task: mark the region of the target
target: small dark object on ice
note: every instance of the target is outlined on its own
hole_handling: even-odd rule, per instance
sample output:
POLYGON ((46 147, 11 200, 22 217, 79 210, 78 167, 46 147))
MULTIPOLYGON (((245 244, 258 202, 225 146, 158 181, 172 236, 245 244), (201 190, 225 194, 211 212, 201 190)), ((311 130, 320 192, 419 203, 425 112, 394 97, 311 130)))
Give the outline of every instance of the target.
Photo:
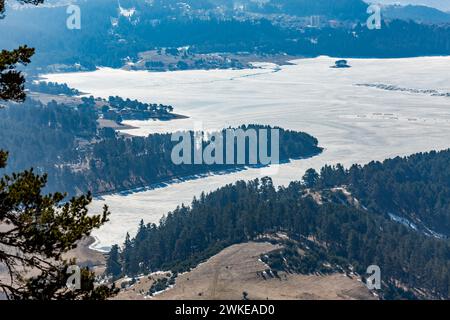
POLYGON ((348 61, 346 60, 339 60, 337 61, 336 61, 334 66, 331 67, 334 68, 352 68, 350 67, 352 66, 348 65, 348 61))

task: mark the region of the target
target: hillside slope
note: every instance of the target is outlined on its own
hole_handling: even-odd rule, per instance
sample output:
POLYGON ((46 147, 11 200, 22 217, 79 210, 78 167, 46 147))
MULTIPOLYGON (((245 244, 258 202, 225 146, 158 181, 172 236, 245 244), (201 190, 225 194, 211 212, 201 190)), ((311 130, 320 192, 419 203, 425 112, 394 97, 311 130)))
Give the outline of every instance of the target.
MULTIPOLYGON (((243 293, 247 292, 247 298, 251 300, 330 300, 371 300, 376 298, 357 277, 338 273, 326 275, 315 274, 307 275, 284 273, 279 273, 278 277, 270 276, 268 271, 268 266, 260 260, 260 256, 279 249, 281 247, 265 242, 250 242, 231 246, 223 250, 189 272, 179 275, 173 288, 167 290, 150 298, 160 300, 196 300, 200 299, 213 300, 238 300, 243 299, 243 293)), ((154 282, 152 276, 141 278, 136 284, 118 294, 117 299, 143 299, 154 282)))
POLYGON ((307 275, 319 273, 331 275, 337 272, 364 276, 369 266, 378 265, 382 271, 380 298, 386 299, 447 299, 449 295, 450 245, 445 232, 450 220, 448 208, 449 204, 448 164, 449 150, 387 160, 382 163, 374 162, 362 167, 355 165, 347 170, 340 166, 333 167, 325 166, 319 174, 313 170, 308 170, 302 182, 293 182, 287 187, 275 188, 270 178, 248 182, 240 181, 194 200, 190 207, 181 206, 162 219, 159 225, 142 223, 135 238, 126 240, 120 258, 109 263, 120 267, 111 272, 116 276, 146 274, 159 270, 171 270, 175 274, 185 272, 231 245, 253 241, 268 241, 281 232, 286 235, 286 239, 276 241, 284 247, 280 251, 260 257, 273 271, 307 275))

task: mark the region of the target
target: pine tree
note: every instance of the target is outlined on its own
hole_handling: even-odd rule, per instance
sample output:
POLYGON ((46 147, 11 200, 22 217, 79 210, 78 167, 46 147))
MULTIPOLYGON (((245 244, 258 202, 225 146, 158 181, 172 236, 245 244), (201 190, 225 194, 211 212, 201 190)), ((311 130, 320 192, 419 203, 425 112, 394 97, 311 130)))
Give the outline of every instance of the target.
POLYGON ((122 256, 123 268, 123 273, 126 275, 132 274, 132 260, 133 248, 131 238, 128 232, 127 232, 123 248, 122 256))
MULTIPOLYGON (((88 216, 88 206, 92 199, 90 194, 65 201, 65 195, 61 193, 41 195, 47 181, 47 175, 37 175, 31 170, 0 177, 0 265, 6 268, 9 275, 8 280, 0 280, 0 288, 8 299, 36 299, 40 300, 61 299, 105 299, 117 291, 105 286, 94 287, 94 274, 87 269, 81 271, 81 289, 71 290, 66 285, 69 276, 68 272, 69 266, 76 264, 75 260, 66 261, 61 256, 77 246, 77 242, 105 223, 109 214, 108 208, 105 206, 101 215, 88 216)), ((26 65, 34 53, 34 49, 23 46, 11 51, 4 50, 0 52, 0 100, 21 102, 25 99, 24 84, 25 80, 22 74, 15 69, 18 64, 26 65)), ((7 152, 0 150, 0 169, 5 168, 8 156, 7 152)), ((3 18, 5 10, 5 0, 0 0, 0 18, 3 18)), ((21 0, 20 3, 39 4, 44 0, 21 0)))
POLYGON ((112 275, 114 280, 115 279, 117 278, 122 274, 122 270, 119 258, 120 260, 119 247, 118 245, 113 245, 109 253, 107 261, 107 267, 105 273, 108 275, 112 275))
MULTIPOLYGON (((33 48, 28 48, 26 45, 10 51, 3 49, 0 53, 0 100, 8 101, 9 100, 19 102, 24 101, 25 97, 24 87, 25 79, 21 72, 15 69, 18 64, 25 65, 29 63, 31 58, 35 52, 33 48)), ((0 19, 4 18, 5 8, 5 0, 0 0, 0 19)), ((22 0, 19 2, 38 5, 44 1, 42 0, 22 0)))
MULTIPOLYGON (((93 228, 97 228, 106 222, 109 214, 108 208, 105 206, 101 215, 88 216, 88 206, 92 199, 90 194, 72 199, 64 203, 65 195, 60 193, 42 195, 42 190, 45 186, 48 177, 34 174, 33 170, 3 176, 0 181, 0 263, 6 267, 10 276, 10 281, 0 281, 0 287, 9 299, 72 299, 76 298, 85 299, 105 297, 114 292, 105 287, 93 288, 93 274, 85 270, 83 274, 84 281, 86 290, 71 291, 65 286, 68 278, 67 268, 76 262, 63 260, 62 255, 76 247, 79 240, 89 235, 93 228), (36 275, 27 279, 23 269, 36 275)), ((7 152, 0 151, 0 169, 6 166, 7 152)))
POLYGON ((305 173, 303 177, 303 181, 305 185, 307 188, 311 188, 315 186, 319 179, 319 174, 313 169, 308 169, 305 173))

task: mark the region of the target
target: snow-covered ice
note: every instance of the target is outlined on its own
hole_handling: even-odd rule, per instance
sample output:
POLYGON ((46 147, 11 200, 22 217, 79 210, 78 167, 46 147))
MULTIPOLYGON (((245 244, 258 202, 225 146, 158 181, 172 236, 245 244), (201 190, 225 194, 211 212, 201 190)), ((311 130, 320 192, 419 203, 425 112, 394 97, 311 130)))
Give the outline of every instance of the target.
MULTIPOLYGON (((281 166, 279 171, 271 174, 277 186, 301 177, 308 167, 319 168, 326 163, 331 164, 340 163, 348 165, 435 149, 450 148, 450 98, 410 92, 381 90, 357 85, 363 83, 373 84, 380 83, 404 88, 450 92, 450 57, 430 57, 403 59, 348 59, 353 68, 347 69, 330 68, 336 59, 327 57, 313 59, 296 60, 293 65, 279 67, 269 64, 262 64, 261 69, 243 70, 180 71, 160 73, 118 70, 103 68, 94 72, 47 75, 49 81, 63 82, 84 92, 106 98, 111 95, 118 95, 147 102, 172 104, 177 112, 191 118, 167 122, 153 121, 127 121, 126 123, 140 128, 126 131, 134 135, 146 135, 153 132, 170 132, 182 129, 196 129, 201 124, 204 130, 251 123, 269 124, 307 132, 317 137, 321 146, 325 148, 323 154, 310 159, 296 161, 281 166)), ((146 222, 158 222, 161 216, 182 203, 187 204, 203 191, 210 191, 240 179, 252 179, 262 175, 258 168, 225 175, 219 175, 170 185, 166 187, 123 195, 118 194, 103 197, 92 204, 92 211, 97 213, 106 201, 112 212, 111 221, 93 234, 98 240, 94 246, 99 250, 115 243, 122 243, 126 232, 134 233, 141 218, 146 222)))

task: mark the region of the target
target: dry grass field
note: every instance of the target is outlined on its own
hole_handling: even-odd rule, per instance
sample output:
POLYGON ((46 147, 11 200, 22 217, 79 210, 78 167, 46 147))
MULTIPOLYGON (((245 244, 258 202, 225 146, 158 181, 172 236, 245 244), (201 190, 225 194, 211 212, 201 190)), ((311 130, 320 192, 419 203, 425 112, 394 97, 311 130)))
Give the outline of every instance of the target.
POLYGON ((356 277, 350 277, 342 274, 322 275, 304 275, 279 273, 279 278, 264 276, 263 273, 268 267, 259 260, 260 255, 280 248, 269 243, 257 243, 251 242, 230 246, 189 272, 178 276, 174 287, 150 298, 145 296, 152 284, 160 275, 140 278, 137 283, 119 294, 115 299, 142 299, 175 300, 188 299, 192 300, 203 299, 220 299, 242 300, 244 291, 248 294, 247 298, 253 300, 280 299, 284 300, 299 299, 333 299, 345 300, 352 299, 377 299, 356 277))

